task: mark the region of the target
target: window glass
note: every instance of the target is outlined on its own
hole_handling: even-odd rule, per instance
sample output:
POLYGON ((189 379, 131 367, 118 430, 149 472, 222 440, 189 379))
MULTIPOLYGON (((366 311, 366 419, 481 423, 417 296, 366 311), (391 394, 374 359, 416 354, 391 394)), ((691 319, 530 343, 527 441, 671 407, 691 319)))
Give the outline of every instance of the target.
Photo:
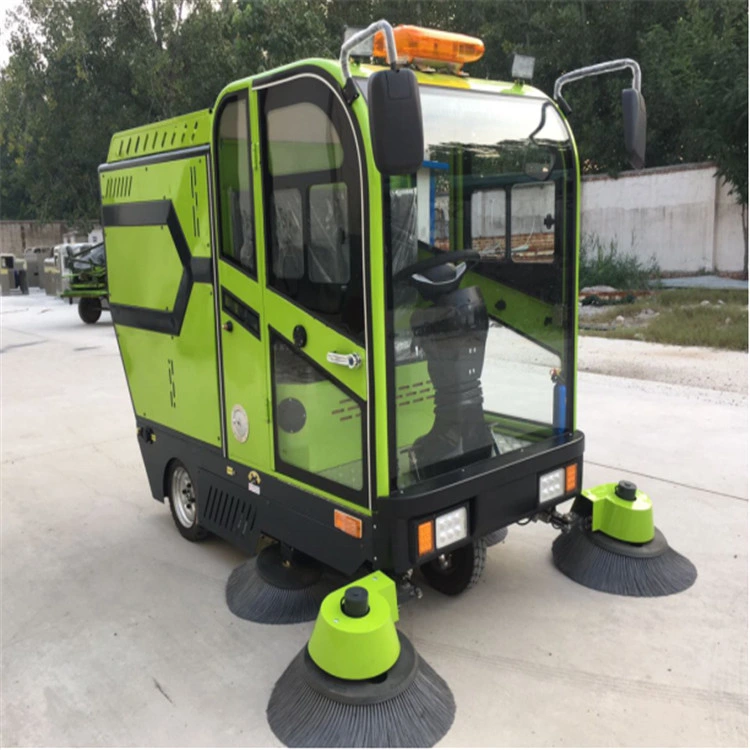
POLYGON ((505 189, 476 191, 471 194, 471 211, 472 249, 479 251, 484 257, 504 256, 506 240, 506 193, 505 189))
POLYGON ((304 275, 304 257, 302 223, 302 206, 300 192, 295 189, 275 190, 272 197, 275 225, 275 231, 273 235, 273 270, 276 276, 283 279, 301 279, 304 275))
POLYGON ((311 232, 310 244, 308 256, 310 281, 344 284, 350 280, 350 257, 347 212, 347 189, 345 183, 333 183, 328 185, 315 185, 311 187, 309 193, 311 232))
POLYGON ((555 183, 528 183, 513 185, 511 192, 511 260, 518 263, 553 263, 555 251, 555 183))
POLYGON ((243 94, 231 99, 223 107, 219 119, 217 143, 217 162, 220 209, 221 255, 255 274, 256 264, 253 228, 253 214, 247 96, 243 94))
POLYGON ((273 342, 274 418, 277 455, 282 462, 319 478, 355 490, 363 490, 363 433, 362 410, 359 404, 338 387, 325 375, 283 341, 277 338, 273 342))
POLYGON ((352 127, 342 103, 326 85, 310 79, 298 79, 261 91, 261 104, 264 114, 264 154, 266 190, 274 198, 268 202, 267 227, 269 285, 303 308, 351 338, 363 341, 364 325, 360 188, 361 178, 357 148, 352 127))
POLYGON ((269 170, 272 175, 279 175, 339 168, 343 161, 343 150, 339 136, 331 120, 321 108, 312 102, 300 102, 270 111, 267 116, 268 132, 268 147, 269 170))
POLYGON ((570 339, 573 331, 563 312, 573 293, 575 268, 575 183, 574 154, 563 123, 555 109, 539 100, 421 87, 426 159, 413 177, 387 177, 390 191, 389 211, 384 211, 386 251, 390 269, 392 344, 389 402, 395 420, 395 482, 400 488, 483 462, 502 461, 505 454, 520 450, 570 428, 573 410, 568 407, 573 387, 570 339), (417 272, 403 272, 418 262, 417 272), (472 259, 466 250, 479 251, 472 259))

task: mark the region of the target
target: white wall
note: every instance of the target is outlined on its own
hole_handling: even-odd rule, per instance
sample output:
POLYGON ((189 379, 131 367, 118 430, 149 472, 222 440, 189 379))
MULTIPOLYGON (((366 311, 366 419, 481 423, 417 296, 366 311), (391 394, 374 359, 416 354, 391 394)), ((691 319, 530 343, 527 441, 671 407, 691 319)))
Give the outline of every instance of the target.
POLYGON ((634 254, 647 263, 653 255, 662 271, 694 272, 699 271, 742 271, 744 248, 741 218, 741 208, 716 176, 713 163, 649 169, 624 173, 617 178, 602 176, 584 177, 582 189, 582 234, 596 234, 607 245, 613 239, 621 252, 634 254))

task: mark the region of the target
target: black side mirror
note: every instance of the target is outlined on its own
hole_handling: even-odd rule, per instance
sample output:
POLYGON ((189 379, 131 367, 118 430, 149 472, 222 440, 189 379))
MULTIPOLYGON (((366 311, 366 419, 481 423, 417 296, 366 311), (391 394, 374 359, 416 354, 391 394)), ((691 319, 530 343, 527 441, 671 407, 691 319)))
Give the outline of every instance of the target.
POLYGON ((375 164, 380 172, 386 175, 405 175, 417 172, 424 158, 424 144, 421 107, 418 84, 414 72, 406 69, 378 71, 370 76, 368 86, 369 119, 375 164))
POLYGON ((645 101, 639 90, 631 88, 622 90, 622 99, 624 118, 625 146, 629 162, 636 169, 641 169, 645 164, 646 135, 647 117, 645 101))

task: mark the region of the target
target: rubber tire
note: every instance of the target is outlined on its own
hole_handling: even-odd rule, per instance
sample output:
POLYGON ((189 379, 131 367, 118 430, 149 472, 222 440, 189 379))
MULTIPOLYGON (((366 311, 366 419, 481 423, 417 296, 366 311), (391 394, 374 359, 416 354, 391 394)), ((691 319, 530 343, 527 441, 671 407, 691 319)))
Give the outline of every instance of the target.
POLYGON ((174 472, 179 468, 184 469, 188 475, 193 486, 195 486, 192 478, 183 463, 176 459, 170 463, 167 473, 166 484, 170 510, 174 523, 182 537, 191 542, 198 542, 203 540, 208 537, 209 532, 198 524, 197 514, 192 526, 186 527, 182 524, 175 510, 174 501, 172 494, 172 480, 174 472))
POLYGON ((91 297, 84 297, 79 300, 78 307, 79 316, 84 323, 89 324, 93 324, 97 322, 101 316, 102 310, 101 301, 99 298, 91 297))
POLYGON ((460 594, 474 586, 479 580, 485 568, 487 552, 487 545, 484 538, 480 538, 449 553, 452 557, 452 566, 450 570, 442 570, 437 559, 429 561, 420 567, 421 573, 432 588, 446 595, 455 596, 460 594))

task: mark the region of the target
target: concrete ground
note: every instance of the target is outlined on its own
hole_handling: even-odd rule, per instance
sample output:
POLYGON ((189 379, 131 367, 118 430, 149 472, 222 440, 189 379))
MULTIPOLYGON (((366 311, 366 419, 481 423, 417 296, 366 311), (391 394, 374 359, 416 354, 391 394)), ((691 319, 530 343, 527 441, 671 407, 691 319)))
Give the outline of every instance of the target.
MULTIPOLYGON (((167 508, 151 499, 136 442, 134 422, 108 313, 96 326, 83 326, 74 308, 37 294, 26 298, 3 298, 0 310, 2 389, 2 496, 0 523, 2 578, 2 745, 279 746, 265 719, 265 706, 275 681, 309 636, 311 625, 263 627, 234 618, 224 604, 224 584, 243 556, 218 539, 193 546, 176 534, 167 508)), ((424 599, 404 607, 400 626, 453 690, 457 705, 455 724, 440 744, 451 746, 747 746, 748 607, 747 394, 582 371, 579 377, 579 424, 587 436, 586 484, 630 478, 655 499, 657 522, 675 548, 692 558, 700 574, 693 588, 677 596, 652 600, 610 596, 579 587, 551 565, 550 545, 555 532, 544 526, 512 527, 507 542, 492 549, 485 576, 475 589, 453 600, 426 589, 424 599)), ((625 359, 648 356, 639 342, 619 342, 625 359)), ((592 366, 582 341, 581 359, 592 366)))
POLYGON ((713 289, 720 290, 729 289, 748 290, 748 280, 736 279, 711 275, 701 275, 699 276, 668 278, 661 279, 662 286, 669 288, 692 288, 713 289))

